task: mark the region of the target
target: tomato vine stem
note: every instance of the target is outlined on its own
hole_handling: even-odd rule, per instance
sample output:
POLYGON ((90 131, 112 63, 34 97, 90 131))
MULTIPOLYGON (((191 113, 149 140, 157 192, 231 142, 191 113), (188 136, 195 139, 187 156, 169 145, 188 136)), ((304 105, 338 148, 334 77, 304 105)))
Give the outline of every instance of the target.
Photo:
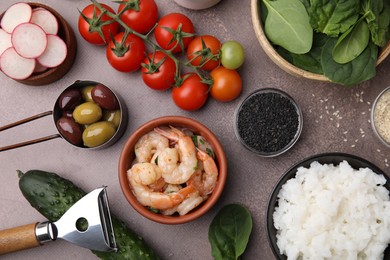
MULTIPOLYGON (((105 8, 96 0, 90 0, 100 11, 106 15, 111 18, 123 27, 126 33, 130 34, 134 34, 140 38, 153 49, 153 52, 160 51, 162 52, 173 60, 176 66, 175 81, 175 87, 179 87, 186 78, 181 76, 180 67, 181 65, 189 68, 193 70, 193 72, 197 74, 200 78, 202 82, 210 86, 213 84, 213 80, 207 76, 203 75, 199 69, 202 66, 194 66, 189 62, 185 62, 176 57, 171 51, 176 48, 180 43, 180 41, 176 41, 175 45, 170 50, 166 50, 162 48, 154 42, 149 38, 150 35, 154 30, 157 26, 157 24, 146 34, 142 34, 134 30, 121 20, 120 16, 124 13, 122 12, 118 13, 118 14, 111 12, 105 8)), ((204 63, 212 58, 207 58, 204 63)), ((103 16, 101 15, 99 19, 103 16)))

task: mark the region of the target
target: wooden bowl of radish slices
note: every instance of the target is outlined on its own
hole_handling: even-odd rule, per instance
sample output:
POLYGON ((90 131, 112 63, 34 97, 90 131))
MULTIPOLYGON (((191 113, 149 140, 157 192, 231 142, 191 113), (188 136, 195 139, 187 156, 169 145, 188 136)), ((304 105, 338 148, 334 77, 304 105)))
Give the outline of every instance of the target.
POLYGON ((19 2, 12 5, 0 15, 0 70, 7 76, 21 83, 36 86, 49 84, 59 79, 69 71, 75 59, 77 48, 77 44, 73 30, 62 16, 52 8, 39 3, 29 3, 19 2))

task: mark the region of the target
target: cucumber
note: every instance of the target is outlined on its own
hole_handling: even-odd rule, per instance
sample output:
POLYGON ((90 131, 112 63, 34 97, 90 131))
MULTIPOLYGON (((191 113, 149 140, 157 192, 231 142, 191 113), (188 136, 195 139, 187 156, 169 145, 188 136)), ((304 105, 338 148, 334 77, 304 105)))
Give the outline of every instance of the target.
MULTIPOLYGON (((28 200, 31 205, 50 221, 56 221, 74 204, 86 194, 85 192, 70 181, 61 177, 54 173, 38 170, 31 170, 24 173, 18 170, 19 182, 19 187, 24 197, 28 200)), ((121 221, 111 214, 114 232, 118 250, 117 252, 104 252, 92 251, 95 255, 104 260, 115 260, 128 259, 140 260, 159 259, 159 257, 151 250, 143 239, 131 230, 121 221)))

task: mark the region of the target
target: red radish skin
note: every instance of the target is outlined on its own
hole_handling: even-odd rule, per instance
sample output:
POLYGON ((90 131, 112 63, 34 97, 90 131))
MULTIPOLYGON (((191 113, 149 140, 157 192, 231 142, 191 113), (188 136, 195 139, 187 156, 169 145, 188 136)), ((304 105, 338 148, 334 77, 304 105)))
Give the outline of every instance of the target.
POLYGON ((37 9, 33 9, 32 16, 30 22, 31 23, 38 25, 44 30, 46 34, 57 34, 58 30, 58 22, 55 16, 49 11, 45 9, 41 8, 37 9))
POLYGON ((44 53, 40 56, 37 59, 38 62, 44 66, 50 68, 56 67, 62 63, 65 59, 67 55, 67 47, 64 41, 59 37, 55 35, 47 35, 48 40, 48 44, 46 49, 44 53))
POLYGON ((10 47, 12 47, 11 38, 11 34, 8 33, 4 30, 0 28, 0 57, 4 51, 10 47))
POLYGON ((0 60, 0 67, 4 74, 13 79, 18 80, 22 80, 27 78, 33 73, 36 63, 35 59, 28 59, 21 56, 17 53, 13 47, 10 47, 1 55, 0 60))
POLYGON ((32 10, 31 6, 26 3, 24 3, 20 2, 13 5, 8 8, 5 12, 1 20, 0 26, 8 33, 12 33, 13 31, 19 24, 29 22, 31 18, 32 14, 32 10))
POLYGON ((43 29, 39 26, 35 24, 29 23, 23 23, 16 26, 11 36, 11 41, 14 48, 17 53, 23 57, 28 58, 37 58, 43 54, 47 46, 47 36, 43 29))

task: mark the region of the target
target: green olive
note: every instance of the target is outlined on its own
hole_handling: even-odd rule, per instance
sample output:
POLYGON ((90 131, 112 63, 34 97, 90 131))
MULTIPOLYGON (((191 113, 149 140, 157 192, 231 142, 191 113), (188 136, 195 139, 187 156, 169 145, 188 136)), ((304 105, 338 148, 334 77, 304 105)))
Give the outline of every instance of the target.
POLYGON ((86 86, 81 89, 81 93, 84 100, 84 101, 89 102, 93 102, 92 95, 92 89, 96 86, 86 86))
POLYGON ((75 121, 80 124, 91 124, 96 122, 100 120, 102 116, 102 109, 96 104, 92 102, 86 102, 81 104, 74 109, 73 114, 72 114, 75 121))
POLYGON ((105 121, 99 121, 101 122, 94 123, 90 125, 83 131, 82 138, 85 146, 90 147, 95 147, 103 144, 109 140, 115 133, 115 128, 113 124, 109 122, 105 121))
POLYGON ((103 113, 103 120, 106 121, 110 122, 114 124, 115 128, 119 128, 118 127, 121 121, 121 111, 119 110, 105 110, 103 113))

